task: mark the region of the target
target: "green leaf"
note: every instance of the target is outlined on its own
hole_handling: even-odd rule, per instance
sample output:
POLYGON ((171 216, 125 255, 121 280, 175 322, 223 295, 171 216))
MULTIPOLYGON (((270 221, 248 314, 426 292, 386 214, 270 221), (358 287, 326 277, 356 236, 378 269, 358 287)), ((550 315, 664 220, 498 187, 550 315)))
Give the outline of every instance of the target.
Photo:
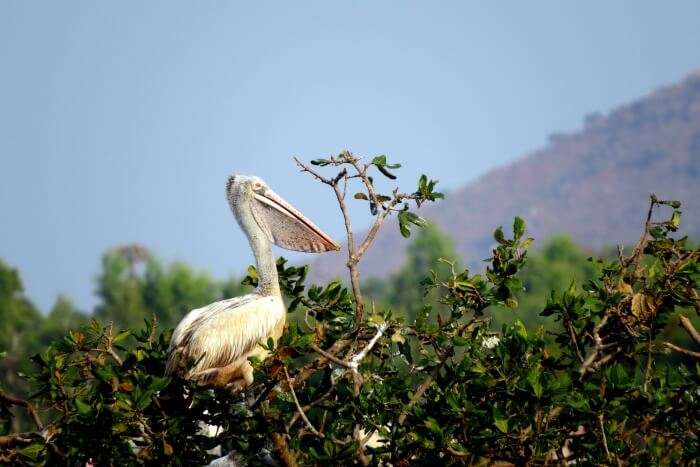
POLYGON ((315 159, 311 161, 312 166, 313 165, 322 166, 326 166, 332 163, 330 162, 332 161, 325 159, 315 159))
POLYGON ((130 335, 131 335, 131 331, 130 330, 126 330, 121 332, 112 338, 112 342, 114 343, 118 343, 124 340, 130 335))
POLYGON ((680 226, 681 216, 681 211, 679 211, 675 210, 672 215, 672 216, 670 220, 670 225, 675 229, 676 229, 680 226))
POLYGON ((500 418, 496 416, 494 416, 494 425, 503 433, 508 433, 508 419, 506 418, 500 418))
POLYGON ((94 411, 92 407, 85 402, 83 401, 79 398, 75 398, 74 402, 77 410, 78 414, 82 416, 87 417, 92 415, 94 411))
POLYGON ((23 456, 28 457, 35 461, 39 458, 40 454, 45 450, 45 444, 38 442, 36 442, 31 444, 20 449, 19 453, 20 452, 23 456))
POLYGON ((369 199, 366 194, 362 192, 359 192, 354 195, 354 199, 363 200, 369 200, 369 199))
POLYGON ((513 227, 514 237, 516 240, 520 238, 525 232, 525 222, 521 217, 517 216, 514 219, 513 227))
POLYGON ((498 227, 494 232, 493 237, 494 235, 494 239, 499 243, 502 244, 506 241, 504 236, 502 227, 498 227))
POLYGON ((428 429, 435 434, 439 436, 443 436, 443 431, 439 424, 437 420, 431 417, 427 417, 426 420, 425 424, 428 429))
POLYGON ((372 164, 378 166, 382 166, 386 165, 386 156, 384 155, 380 155, 375 157, 374 157, 371 163, 372 164))
POLYGON ((383 175, 392 180, 395 180, 397 177, 386 169, 385 166, 381 165, 377 165, 377 168, 383 175))

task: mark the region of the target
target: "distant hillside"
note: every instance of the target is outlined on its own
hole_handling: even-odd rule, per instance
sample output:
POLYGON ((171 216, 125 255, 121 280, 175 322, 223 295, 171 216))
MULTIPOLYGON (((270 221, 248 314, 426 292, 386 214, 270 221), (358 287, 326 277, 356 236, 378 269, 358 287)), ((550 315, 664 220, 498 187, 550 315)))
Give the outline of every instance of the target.
MULTIPOLYGON (((459 250, 468 264, 475 267, 491 252, 493 228, 499 225, 510 226, 513 217, 518 214, 526 220, 529 233, 540 242, 554 233, 567 232, 581 245, 595 249, 618 242, 629 245, 638 238, 650 191, 665 199, 680 199, 683 203, 683 233, 700 237, 700 71, 678 84, 662 88, 643 98, 613 111, 608 116, 592 115, 585 117, 584 128, 577 133, 552 135, 547 146, 511 164, 489 172, 476 181, 454 192, 435 207, 423 209, 421 214, 437 222, 454 237, 459 250)), ((367 275, 383 275, 402 265, 404 245, 395 226, 387 226, 365 258, 363 268, 367 275)), ((315 279, 326 279, 343 274, 344 259, 340 254, 322 257, 312 268, 315 279)))

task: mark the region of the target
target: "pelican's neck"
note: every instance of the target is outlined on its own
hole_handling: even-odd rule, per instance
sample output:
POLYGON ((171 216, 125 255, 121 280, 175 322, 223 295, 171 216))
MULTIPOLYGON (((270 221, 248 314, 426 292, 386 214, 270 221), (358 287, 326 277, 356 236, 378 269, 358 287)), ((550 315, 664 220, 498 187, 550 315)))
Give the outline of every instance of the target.
POLYGON ((278 277, 275 260, 272 252, 271 243, 266 235, 255 220, 250 207, 250 202, 240 198, 241 195, 229 195, 229 204, 241 228, 247 236, 255 258, 256 266, 258 277, 258 285, 255 293, 264 296, 281 295, 279 286, 278 277))
POLYGON ((250 232, 248 236, 255 259, 258 277, 258 285, 255 293, 264 296, 281 295, 279 285, 276 264, 272 251, 271 244, 260 229, 258 227, 257 232, 250 232))

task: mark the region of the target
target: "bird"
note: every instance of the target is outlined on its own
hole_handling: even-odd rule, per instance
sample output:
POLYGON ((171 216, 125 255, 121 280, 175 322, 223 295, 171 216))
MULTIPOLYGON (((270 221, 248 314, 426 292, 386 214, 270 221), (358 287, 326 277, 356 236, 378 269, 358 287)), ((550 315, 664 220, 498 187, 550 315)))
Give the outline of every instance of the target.
POLYGON ((248 359, 253 356, 263 361, 270 353, 260 343, 266 344, 271 337, 276 344, 284 329, 287 311, 281 294, 275 260, 272 250, 272 244, 288 250, 317 253, 340 250, 340 245, 275 192, 258 176, 231 175, 226 184, 226 197, 237 223, 246 235, 253 253, 257 270, 258 284, 254 292, 242 296, 221 300, 191 311, 182 319, 173 332, 167 355, 166 374, 181 376, 205 386, 227 387, 235 391, 242 390, 253 383, 253 369, 248 359), (187 362, 196 362, 187 370, 187 362))

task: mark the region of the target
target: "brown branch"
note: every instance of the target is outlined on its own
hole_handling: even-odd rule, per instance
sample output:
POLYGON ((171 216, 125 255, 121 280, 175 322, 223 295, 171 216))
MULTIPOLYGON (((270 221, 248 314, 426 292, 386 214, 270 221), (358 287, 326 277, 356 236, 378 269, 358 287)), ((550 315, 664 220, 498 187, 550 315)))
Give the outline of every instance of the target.
POLYGON ((584 359, 580 351, 577 340, 577 337, 570 319, 567 318, 565 322, 566 326, 569 331, 571 341, 574 347, 575 352, 581 364, 584 364, 584 359))
POLYGON ((6 447, 11 447, 24 444, 29 444, 36 440, 39 435, 35 433, 15 433, 17 434, 12 434, 0 436, 0 448, 6 447))
POLYGON ((434 380, 433 376, 429 375, 418 387, 413 395, 399 416, 398 421, 399 425, 403 425, 406 418, 410 409, 421 399, 424 394, 428 389, 434 380))
MULTIPOLYGON (((600 336, 600 330, 606 325, 609 318, 608 311, 607 309, 600 322, 593 328, 593 336, 595 344, 594 348, 583 362, 579 370, 581 377, 585 374, 594 363, 599 353, 603 351, 605 347, 600 336)), ((610 354, 599 363, 599 365, 610 359, 610 354)))
POLYGON ((688 289, 690 297, 693 301, 693 305, 695 309, 697 315, 700 316, 700 296, 694 288, 690 288, 688 289))
POLYGON ((300 167, 303 172, 307 172, 323 183, 328 185, 333 188, 335 194, 342 214, 345 226, 347 239, 348 257, 347 266, 349 270, 353 294, 355 298, 356 312, 355 318, 357 325, 363 320, 364 314, 364 302, 361 290, 359 272, 357 265, 359 258, 356 254, 356 249, 350 216, 345 201, 345 189, 341 190, 337 183, 342 179, 346 179, 348 176, 346 171, 342 171, 333 179, 324 177, 296 158, 294 158, 296 164, 300 167))
POLYGON ((606 432, 605 434, 604 419, 603 414, 599 414, 598 417, 599 424, 603 442, 603 445, 607 456, 609 459, 611 455, 608 446, 606 432))
MULTIPOLYGON (((312 408, 327 399, 333 392, 337 383, 337 380, 331 383, 331 387, 320 397, 312 402, 302 407, 302 411, 305 413, 312 408)), ((286 426, 288 432, 300 417, 299 412, 296 412, 286 426)))
POLYGON ((291 379, 285 366, 283 369, 291 394, 300 416, 307 426, 312 433, 316 436, 320 438, 324 438, 324 435, 317 430, 310 421, 307 417, 297 397, 293 387, 291 379))
POLYGON ((650 196, 650 201, 643 233, 636 245, 630 257, 625 260, 625 266, 633 265, 632 275, 635 276, 641 255, 646 245, 651 225, 651 219, 654 207, 657 201, 656 195, 652 193, 650 196))
POLYGON ((680 317, 680 324, 687 332, 694 342, 698 345, 700 345, 700 334, 695 328, 690 320, 686 317, 682 315, 680 317))
MULTIPOLYGON (((318 358, 303 367, 295 377, 293 383, 294 387, 298 387, 309 378, 313 375, 316 370, 326 364, 330 360, 321 354, 318 358)), ((335 356, 354 342, 350 339, 340 339, 334 343, 331 347, 324 352, 335 356)))
POLYGON ((315 344, 311 344, 310 347, 311 349, 320 354, 327 359, 338 365, 348 369, 353 369, 354 367, 349 363, 343 360, 338 358, 332 354, 322 349, 315 344))
POLYGON ((668 348, 682 354, 698 359, 700 359, 700 352, 696 352, 692 351, 686 349, 675 345, 669 342, 664 342, 664 345, 668 348))
POLYGON ((446 452, 450 454, 451 456, 459 458, 467 458, 471 457, 471 454, 461 451, 455 449, 449 446, 447 447, 446 448, 446 452))
POLYGON ((6 403, 23 407, 32 419, 39 431, 43 430, 44 426, 42 422, 39 417, 37 412, 33 405, 27 401, 11 395, 4 392, 0 390, 0 401, 6 403))

